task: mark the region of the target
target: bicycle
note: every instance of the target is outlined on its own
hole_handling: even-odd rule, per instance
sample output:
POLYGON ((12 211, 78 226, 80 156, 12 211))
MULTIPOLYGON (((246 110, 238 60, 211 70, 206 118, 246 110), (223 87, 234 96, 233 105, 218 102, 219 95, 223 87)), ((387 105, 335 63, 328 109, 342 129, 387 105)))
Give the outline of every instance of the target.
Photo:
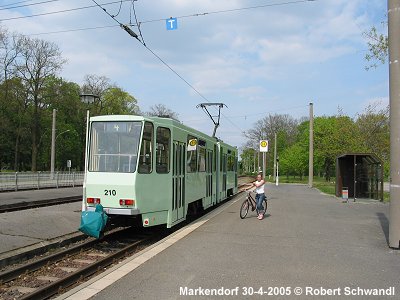
MULTIPOLYGON (((252 211, 256 210, 258 216, 260 212, 256 207, 257 205, 255 200, 251 194, 251 191, 249 191, 247 196, 245 200, 243 202, 240 209, 240 218, 243 219, 247 216, 250 206, 252 211)), ((262 205, 263 207, 262 213, 264 216, 267 210, 267 197, 264 198, 262 205)))

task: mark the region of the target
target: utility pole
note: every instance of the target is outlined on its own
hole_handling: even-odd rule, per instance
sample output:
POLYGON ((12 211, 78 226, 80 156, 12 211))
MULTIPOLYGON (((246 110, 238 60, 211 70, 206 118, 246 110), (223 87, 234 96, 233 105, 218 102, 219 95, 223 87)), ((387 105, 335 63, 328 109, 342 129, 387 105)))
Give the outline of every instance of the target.
POLYGON ((275 185, 278 186, 279 186, 279 159, 278 157, 276 164, 277 170, 276 170, 277 172, 276 177, 276 181, 275 185))
POLYGON ((255 149, 254 154, 253 169, 253 173, 257 172, 256 171, 256 155, 258 155, 256 150, 255 149))
POLYGON ((308 184, 309 188, 312 188, 313 186, 313 124, 314 120, 313 113, 313 105, 312 101, 309 105, 310 112, 310 118, 309 116, 310 121, 309 128, 309 180, 308 184))
POLYGON ((50 178, 52 179, 54 178, 55 164, 55 143, 56 135, 55 137, 56 131, 56 109, 53 109, 52 129, 52 133, 51 148, 51 159, 50 174, 50 178))
POLYGON ((390 97, 390 200, 389 223, 389 246, 393 248, 400 248, 400 84, 400 42, 399 38, 400 34, 400 0, 388 0, 388 29, 389 51, 389 75, 390 97))
POLYGON ((277 160, 276 162, 277 158, 277 135, 275 132, 274 137, 274 170, 273 181, 276 181, 277 165, 277 160))

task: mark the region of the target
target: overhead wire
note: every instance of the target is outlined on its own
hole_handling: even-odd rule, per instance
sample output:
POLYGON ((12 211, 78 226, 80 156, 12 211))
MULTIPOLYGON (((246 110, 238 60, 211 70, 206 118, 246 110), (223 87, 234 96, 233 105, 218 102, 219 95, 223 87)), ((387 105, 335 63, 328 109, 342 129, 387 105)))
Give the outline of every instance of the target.
MULTIPOLYGON (((286 111, 303 108, 310 106, 308 105, 309 104, 305 105, 290 107, 281 109, 265 111, 260 113, 249 114, 241 115, 232 115, 226 117, 229 118, 231 119, 234 118, 243 118, 247 119, 249 117, 260 115, 265 115, 282 111, 286 111)), ((184 121, 199 121, 207 119, 207 118, 201 118, 196 119, 187 119, 184 121)))
POLYGON ((132 7, 134 14, 136 24, 139 31, 139 34, 142 40, 143 45, 146 46, 141 30, 140 25, 140 23, 138 22, 136 13, 135 6, 134 2, 138 0, 132 0, 132 7))
MULTIPOLYGON (((238 11, 255 9, 275 6, 279 6, 302 3, 318 1, 319 0, 297 0, 293 1, 289 1, 280 3, 272 3, 261 5, 244 7, 240 8, 222 10, 199 13, 196 13, 188 15, 176 16, 176 18, 183 18, 196 17, 209 15, 214 14, 226 13, 238 11)), ((140 22, 143 23, 149 23, 156 22, 165 21, 165 18, 161 19, 154 19, 140 22)))
POLYGON ((119 9, 116 15, 113 15, 114 17, 118 16, 121 10, 122 4, 122 0, 120 2, 120 4, 119 9))
POLYGON ((0 7, 5 7, 19 4, 34 1, 32 0, 27 0, 23 1, 20 1, 8 4, 2 5, 0 5, 0 7))
MULTIPOLYGON (((7 21, 20 19, 36 17, 62 13, 68 12, 75 11, 92 8, 96 7, 96 5, 89 5, 91 6, 86 6, 68 9, 61 10, 52 12, 43 13, 30 15, 24 16, 15 17, 0 19, 0 21, 7 21)), ((104 6, 107 5, 110 5, 122 2, 127 2, 132 0, 118 0, 120 1, 115 1, 101 4, 104 6)))
MULTIPOLYGON (((37 5, 44 4, 52 2, 57 2, 61 0, 45 0, 47 1, 42 1, 29 4, 20 5, 9 7, 5 7, 10 5, 2 6, 0 6, 0 10, 7 10, 11 9, 20 8, 24 7, 37 5)), ((25 2, 27 1, 22 1, 22 3, 25 2)), ((17 2, 16 4, 12 4, 14 5, 18 4, 17 2)))
MULTIPOLYGON (((144 43, 142 35, 140 31, 140 24, 145 22, 138 22, 134 8, 134 0, 132 2, 135 18, 136 23, 139 30, 142 41, 138 38, 138 35, 131 30, 128 26, 121 23, 105 9, 99 4, 94 0, 92 0, 96 5, 104 11, 126 31, 133 37, 137 39, 146 49, 162 63, 169 69, 194 91, 202 98, 207 102, 212 103, 208 99, 183 77, 168 64, 158 55, 144 43)), ((274 4, 266 4, 268 5, 263 5, 244 8, 225 10, 215 11, 210 13, 218 13, 235 11, 247 9, 253 9, 261 7, 273 6, 274 4)), ((276 4, 275 5, 285 5, 294 3, 309 2, 318 1, 316 0, 300 0, 296 1, 282 3, 276 4)), ((226 116, 222 112, 221 114, 227 121, 240 130, 242 130, 226 116)))
MULTIPOLYGON (((120 27, 127 31, 129 35, 130 35, 136 39, 155 57, 169 69, 194 91, 202 98, 209 103, 211 103, 208 99, 191 84, 182 76, 176 71, 157 54, 140 40, 137 34, 132 31, 128 26, 123 24, 114 17, 104 9, 101 5, 96 2, 96 0, 91 0, 100 8, 116 22, 120 25, 120 27)), ((238 126, 228 119, 227 119, 231 124, 241 130, 238 126)))
MULTIPOLYGON (((214 14, 225 13, 246 10, 276 6, 295 4, 307 2, 314 2, 319 0, 299 0, 295 1, 288 1, 281 3, 273 3, 255 6, 244 7, 240 8, 223 10, 206 12, 198 13, 188 15, 176 16, 176 18, 184 18, 197 17, 209 15, 214 14)), ((94 5, 92 6, 83 7, 70 10, 51 12, 43 14, 25 16, 0 20, 1 21, 5 21, 24 18, 34 17, 48 15, 58 13, 68 12, 74 10, 92 8, 97 6, 94 5)), ((50 32, 35 33, 30 35, 42 35, 58 33, 64 33, 77 31, 81 31, 106 28, 101 26, 99 27, 90 27, 74 29, 60 31, 50 32)), ((142 24, 156 22, 165 21, 165 18, 161 19, 155 19, 142 21, 137 24, 133 24, 130 19, 130 26, 138 27, 142 24)), ((116 1, 114 2, 106 3, 101 5, 106 5, 115 4, 121 1, 116 1)), ((123 2, 131 1, 132 2, 137 0, 123 0, 123 2)), ((26 2, 25 0, 21 2, 26 2)), ((57 1, 59 0, 52 0, 57 1)))
MULTIPOLYGON (((156 19, 138 22, 134 5, 134 0, 123 0, 99 4, 94 0, 92 0, 96 5, 82 7, 46 13, 27 16, 16 17, 0 20, 1 21, 6 21, 24 18, 41 16, 59 13, 63 13, 73 11, 91 8, 98 6, 100 8, 114 20, 122 28, 135 38, 154 56, 184 82, 202 98, 206 101, 210 103, 210 101, 191 84, 170 66, 158 55, 145 44, 141 30, 140 25, 144 23, 148 23, 162 21, 166 19, 156 19), (131 19, 129 25, 138 27, 139 33, 142 40, 127 26, 118 21, 115 17, 118 16, 121 10, 122 2, 126 2, 131 1, 136 24, 132 24, 131 19), (104 8, 102 6, 114 4, 116 3, 120 3, 119 11, 116 15, 112 15, 104 8)), ((261 5, 253 6, 231 9, 197 13, 189 15, 178 16, 177 18, 185 18, 203 16, 214 14, 226 13, 267 7, 287 5, 301 3, 319 1, 317 0, 298 0, 294 1, 288 1, 280 3, 272 3, 261 5)), ((116 25, 112 26, 99 26, 86 28, 67 30, 52 32, 35 34, 35 35, 56 33, 60 33, 77 31, 90 30, 104 28, 116 27, 116 25)), ((222 112, 221 115, 229 121, 234 127, 241 129, 226 116, 222 112)), ((49 0, 36 3, 30 4, 31 5, 43 4, 44 3, 59 1, 60 0, 49 0)), ((30 2, 28 1, 22 1, 13 4, 23 3, 30 2)), ((10 9, 15 7, 11 7, 10 9)))

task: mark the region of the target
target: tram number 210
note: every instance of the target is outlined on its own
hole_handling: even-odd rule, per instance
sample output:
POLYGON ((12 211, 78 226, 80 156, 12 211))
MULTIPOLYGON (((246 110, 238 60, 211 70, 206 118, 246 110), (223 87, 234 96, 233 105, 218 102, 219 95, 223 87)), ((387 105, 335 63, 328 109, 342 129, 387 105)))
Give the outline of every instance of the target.
POLYGON ((116 196, 117 192, 116 194, 116 190, 104 190, 104 195, 107 196, 116 196))

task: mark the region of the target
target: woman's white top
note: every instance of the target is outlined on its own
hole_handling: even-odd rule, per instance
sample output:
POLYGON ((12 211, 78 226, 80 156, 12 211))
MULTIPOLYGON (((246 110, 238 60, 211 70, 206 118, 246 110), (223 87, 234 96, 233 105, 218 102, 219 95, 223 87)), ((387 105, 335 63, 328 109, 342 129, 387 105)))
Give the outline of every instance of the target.
MULTIPOLYGON (((258 194, 264 194, 264 186, 265 184, 260 185, 262 186, 256 187, 255 192, 258 194)), ((257 184, 261 183, 261 181, 256 181, 256 185, 257 184)))

